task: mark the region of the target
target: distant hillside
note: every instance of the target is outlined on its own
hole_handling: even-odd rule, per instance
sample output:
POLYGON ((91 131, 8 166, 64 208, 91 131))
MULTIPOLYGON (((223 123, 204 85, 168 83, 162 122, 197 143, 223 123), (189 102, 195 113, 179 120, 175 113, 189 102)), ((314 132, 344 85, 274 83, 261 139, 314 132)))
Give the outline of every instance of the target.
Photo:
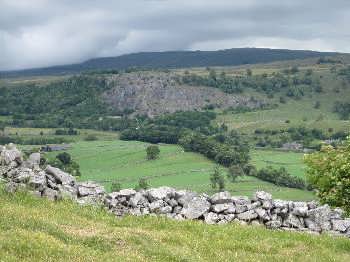
POLYGON ((334 55, 338 53, 297 50, 275 49, 253 48, 235 48, 233 49, 214 51, 180 51, 158 52, 146 52, 130 54, 115 57, 97 58, 89 60, 83 63, 42 68, 13 71, 8 71, 0 72, 0 77, 32 76, 47 75, 60 75, 76 73, 83 71, 90 70, 123 69, 132 67, 147 68, 156 68, 158 69, 165 68, 206 67, 207 66, 232 66, 248 64, 265 63, 279 61, 310 58, 334 55))

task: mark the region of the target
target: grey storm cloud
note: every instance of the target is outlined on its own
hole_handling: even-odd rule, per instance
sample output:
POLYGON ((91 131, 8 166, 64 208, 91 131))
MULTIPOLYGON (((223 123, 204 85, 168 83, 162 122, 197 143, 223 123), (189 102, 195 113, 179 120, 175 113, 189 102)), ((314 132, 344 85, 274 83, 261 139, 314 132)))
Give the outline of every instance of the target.
POLYGON ((176 50, 213 50, 237 47, 265 47, 350 52, 350 35, 348 27, 350 23, 350 0, 344 0, 232 0, 219 0, 213 1, 197 0, 103 0, 0 0, 0 70, 18 69, 80 62, 90 58, 104 56, 114 56, 132 52, 176 50))

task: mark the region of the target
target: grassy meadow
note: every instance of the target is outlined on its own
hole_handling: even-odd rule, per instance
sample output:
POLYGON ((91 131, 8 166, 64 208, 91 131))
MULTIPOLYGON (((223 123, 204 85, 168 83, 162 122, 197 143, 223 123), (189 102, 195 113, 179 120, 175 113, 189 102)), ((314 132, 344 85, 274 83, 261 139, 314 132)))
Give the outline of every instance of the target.
MULTIPOLYGON (((136 187, 140 178, 146 178, 152 187, 163 186, 170 186, 181 189, 187 189, 211 194, 215 192, 211 187, 209 177, 215 167, 215 163, 196 153, 186 152, 178 145, 160 145, 160 159, 152 160, 146 160, 146 147, 150 144, 134 141, 126 141, 114 140, 112 141, 82 141, 74 143, 68 151, 79 164, 82 175, 79 179, 83 181, 90 180, 97 181, 102 184, 109 190, 113 181, 117 181, 121 183, 123 188, 136 187)), ((314 195, 310 192, 301 190, 276 186, 253 177, 241 177, 234 183, 226 182, 226 190, 230 191, 232 194, 252 196, 255 191, 260 190, 264 190, 272 193, 274 197, 279 198, 295 200, 307 200, 314 199, 314 195)), ((47 154, 48 158, 53 158, 58 152, 52 152, 47 154)), ((222 167, 222 172, 226 174, 226 169, 222 167)))
POLYGON ((273 231, 256 226, 242 226, 234 223, 220 226, 203 224, 197 221, 187 221, 179 222, 160 217, 128 217, 117 219, 102 209, 91 207, 83 207, 68 201, 52 202, 45 199, 38 199, 24 193, 8 194, 0 188, 0 261, 121 261, 292 261, 350 261, 350 243, 349 239, 326 236, 318 236, 301 233, 273 231))
POLYGON ((259 169, 269 166, 271 166, 278 169, 278 168, 283 167, 292 175, 304 178, 305 166, 303 160, 304 154, 295 152, 289 152, 273 150, 251 150, 251 158, 252 158, 251 162, 259 169))
POLYGON ((304 97, 299 100, 288 99, 286 104, 280 104, 276 109, 262 110, 253 112, 237 113, 223 113, 219 115, 216 121, 218 123, 225 123, 230 129, 237 129, 243 132, 252 133, 258 128, 271 129, 277 129, 304 126, 308 128, 317 128, 327 132, 330 127, 334 129, 334 131, 345 131, 350 132, 350 121, 340 120, 338 116, 332 110, 335 102, 339 100, 344 101, 350 101, 350 92, 341 89, 341 92, 337 94, 331 91, 326 92, 313 97, 304 97), (316 101, 320 101, 320 107, 318 110, 314 106, 316 101), (285 122, 289 119, 289 123, 285 122))
MULTIPOLYGON (((71 142, 75 142, 84 140, 90 135, 96 136, 98 139, 105 140, 113 140, 118 137, 118 133, 114 132, 99 131, 95 130, 87 129, 79 129, 78 135, 69 136, 55 135, 55 129, 49 128, 22 128, 10 127, 6 127, 4 133, 9 136, 18 136, 24 138, 24 139, 29 138, 33 138, 43 136, 47 138, 56 138, 58 137, 63 138, 71 142)), ((56 128, 59 129, 61 128, 56 128)))
MULTIPOLYGON (((303 96, 298 99, 286 96, 286 92, 274 92, 273 97, 269 97, 265 94, 251 89, 245 89, 242 94, 264 100, 271 104, 278 104, 278 108, 267 110, 261 110, 253 112, 235 113, 216 110, 220 114, 214 122, 219 124, 224 123, 231 129, 236 129, 249 134, 258 128, 275 129, 304 126, 310 128, 318 128, 327 131, 330 127, 337 131, 345 131, 350 132, 350 121, 346 121, 340 120, 338 115, 333 112, 334 104, 338 101, 346 102, 350 100, 349 84, 337 76, 336 73, 332 72, 333 68, 337 70, 341 69, 343 65, 323 64, 317 64, 315 59, 307 59, 292 61, 276 62, 265 64, 250 65, 233 67, 213 67, 217 73, 224 72, 230 76, 245 76, 248 68, 251 70, 253 75, 258 75, 265 74, 270 75, 281 72, 284 69, 294 66, 298 66, 299 70, 296 76, 302 77, 308 69, 313 70, 312 79, 321 83, 322 89, 322 93, 310 92, 306 92, 303 96), (286 99, 286 104, 279 103, 280 95, 286 99), (316 100, 320 103, 320 108, 315 108, 316 100), (288 119, 290 123, 285 123, 288 119)), ((197 75, 208 75, 208 68, 193 68, 186 70, 197 75)), ((177 73, 184 73, 185 70, 178 69, 177 73)), ((348 63, 348 57, 340 58, 348 63)))

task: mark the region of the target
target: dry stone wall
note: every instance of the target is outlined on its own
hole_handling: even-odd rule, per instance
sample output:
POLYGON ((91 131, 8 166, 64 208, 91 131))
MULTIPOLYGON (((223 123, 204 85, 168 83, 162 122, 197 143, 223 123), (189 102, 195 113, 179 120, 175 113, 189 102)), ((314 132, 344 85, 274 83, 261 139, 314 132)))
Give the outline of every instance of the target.
POLYGON ((295 231, 303 231, 317 234, 324 233, 350 237, 350 218, 344 218, 342 209, 332 209, 327 205, 320 205, 315 202, 297 202, 273 199, 270 193, 260 191, 256 192, 251 200, 245 196, 233 196, 228 192, 220 192, 210 196, 184 190, 178 190, 168 187, 153 188, 146 190, 136 191, 132 189, 125 189, 107 194, 102 186, 94 182, 77 182, 75 178, 59 169, 51 166, 40 168, 40 153, 31 154, 28 159, 24 161, 21 153, 13 144, 5 146, 0 146, 0 179, 7 191, 12 192, 24 189, 39 197, 45 197, 52 200, 59 200, 63 198, 69 198, 81 204, 103 205, 110 212, 119 217, 126 215, 159 215, 178 220, 190 219, 203 221, 208 224, 224 224, 232 222, 237 222, 243 224, 263 225, 271 229, 295 231))

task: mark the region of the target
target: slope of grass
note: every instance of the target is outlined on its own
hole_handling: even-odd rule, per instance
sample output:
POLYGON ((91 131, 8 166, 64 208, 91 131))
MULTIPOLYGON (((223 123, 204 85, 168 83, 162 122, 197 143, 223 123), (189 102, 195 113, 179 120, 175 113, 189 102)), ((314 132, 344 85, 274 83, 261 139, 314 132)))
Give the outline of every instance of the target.
POLYGON ((248 133, 253 133, 255 129, 259 128, 272 129, 277 129, 304 126, 308 128, 318 128, 326 131, 331 127, 336 131, 344 130, 350 132, 350 121, 339 120, 338 116, 332 112, 332 108, 336 100, 350 100, 349 96, 350 92, 343 92, 340 94, 336 94, 329 92, 313 97, 314 98, 307 97, 297 100, 290 99, 286 104, 279 104, 278 108, 269 110, 265 110, 253 112, 239 113, 230 113, 220 115, 216 121, 219 123, 225 123, 230 128, 238 129, 248 133), (320 101, 321 105, 320 109, 314 109, 315 101, 320 101), (285 123, 288 119, 291 123, 285 123))
MULTIPOLYGON (((286 90, 279 92, 275 92, 273 98, 267 97, 266 94, 249 89, 244 90, 243 94, 266 100, 270 104, 278 104, 278 108, 267 110, 262 110, 254 112, 238 113, 222 113, 215 122, 227 124, 229 128, 238 129, 244 132, 251 133, 257 128, 276 129, 304 126, 310 128, 318 128, 327 132, 328 128, 332 128, 336 131, 345 131, 350 132, 350 121, 346 121, 340 120, 338 115, 333 112, 334 106, 337 101, 341 101, 345 102, 350 100, 350 88, 349 83, 331 71, 332 65, 323 65, 311 64, 306 67, 300 67, 300 72, 296 75, 301 78, 305 73, 307 69, 313 69, 312 77, 313 81, 320 81, 322 88, 322 93, 313 92, 311 86, 307 86, 304 96, 297 99, 286 96, 286 90), (282 95, 288 102, 282 105, 279 100, 282 95), (320 103, 320 108, 315 108, 316 100, 320 103), (285 123, 287 119, 291 123, 285 123)), ((265 65, 251 67, 253 74, 257 74, 279 72, 283 69, 289 67, 283 66, 277 67, 267 64, 265 65)), ((340 70, 341 66, 337 66, 337 70, 340 70)), ((228 68, 226 73, 231 74, 228 68)), ((240 73, 244 75, 245 69, 240 73)), ((232 68, 231 72, 236 72, 232 68)))
MULTIPOLYGON (((119 181, 124 189, 136 186, 140 178, 146 177, 152 187, 164 186, 164 185, 182 189, 187 189, 210 194, 216 192, 211 187, 209 177, 213 171, 215 164, 199 154, 184 152, 180 146, 160 144, 160 155, 159 159, 150 161, 146 160, 146 148, 148 144, 143 142, 114 140, 112 141, 96 141, 90 142, 82 141, 72 144, 72 148, 67 150, 80 165, 82 175, 80 180, 93 180, 103 184, 108 191, 113 181, 119 181)), ((264 190, 272 193, 274 197, 295 200, 307 200, 314 199, 314 195, 310 192, 301 190, 279 187, 252 177, 244 177, 239 179, 234 183, 226 182, 226 189, 237 195, 244 195, 251 196, 256 190, 264 190)), ((53 158, 58 152, 52 152, 47 154, 49 158, 53 158)), ((227 169, 222 168, 224 175, 227 169)))
POLYGON ((23 193, 12 195, 3 192, 0 187, 0 261, 7 261, 350 261, 350 240, 343 238, 334 238, 327 236, 317 236, 300 233, 270 231, 261 227, 245 226, 234 224, 219 226, 211 226, 195 221, 178 222, 158 217, 128 217, 121 219, 116 219, 102 209, 90 207, 80 207, 73 203, 66 201, 56 203, 43 199, 36 199, 23 193))
POLYGON ((269 150, 252 150, 251 154, 252 162, 258 169, 263 168, 269 166, 276 168, 284 167, 292 175, 297 176, 303 178, 304 176, 305 166, 303 162, 303 158, 304 154, 295 152, 288 152, 269 150))

